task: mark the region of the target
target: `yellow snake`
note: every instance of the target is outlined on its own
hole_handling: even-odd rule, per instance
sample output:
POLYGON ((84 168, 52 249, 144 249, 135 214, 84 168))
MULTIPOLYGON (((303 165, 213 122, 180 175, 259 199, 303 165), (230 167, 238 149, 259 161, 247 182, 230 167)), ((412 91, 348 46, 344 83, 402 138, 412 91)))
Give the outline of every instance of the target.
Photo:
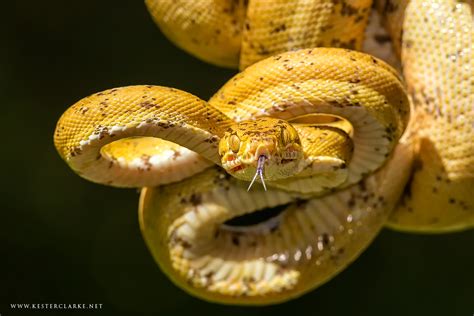
POLYGON ((357 257, 382 228, 401 195, 407 180, 411 179, 398 211, 392 216, 390 224, 404 230, 441 231, 473 227, 474 201, 470 192, 474 179, 472 49, 472 8, 466 3, 436 0, 413 0, 407 3, 378 4, 390 22, 392 33, 404 29, 401 48, 404 76, 415 110, 404 137, 410 112, 404 85, 396 71, 379 59, 347 49, 329 48, 310 48, 274 55, 287 50, 324 45, 360 48, 370 5, 367 1, 319 1, 196 1, 195 5, 155 0, 146 3, 164 32, 180 46, 201 58, 219 65, 240 66, 244 71, 234 77, 207 102, 177 89, 154 86, 132 86, 107 90, 82 99, 67 110, 59 120, 55 134, 55 144, 60 154, 74 171, 91 181, 121 187, 143 187, 140 203, 140 223, 146 242, 158 263, 174 282, 189 292, 207 300, 235 304, 268 304, 291 299, 325 282, 357 257), (250 213, 263 215, 256 224, 244 216, 250 213), (247 186, 256 179, 266 186, 247 186), (403 27, 393 26, 403 20, 403 27))

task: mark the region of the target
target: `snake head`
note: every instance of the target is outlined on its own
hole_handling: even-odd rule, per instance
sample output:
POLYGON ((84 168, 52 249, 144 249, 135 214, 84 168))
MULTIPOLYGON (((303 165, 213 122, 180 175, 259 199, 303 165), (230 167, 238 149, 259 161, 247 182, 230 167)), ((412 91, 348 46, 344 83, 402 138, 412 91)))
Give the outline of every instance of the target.
POLYGON ((303 153, 298 133, 291 124, 283 120, 266 117, 262 117, 254 119, 240 122, 233 125, 226 131, 219 144, 219 153, 223 168, 231 175, 239 179, 250 181, 259 173, 261 180, 273 180, 282 179, 295 175, 299 170, 300 162, 303 157, 303 153))

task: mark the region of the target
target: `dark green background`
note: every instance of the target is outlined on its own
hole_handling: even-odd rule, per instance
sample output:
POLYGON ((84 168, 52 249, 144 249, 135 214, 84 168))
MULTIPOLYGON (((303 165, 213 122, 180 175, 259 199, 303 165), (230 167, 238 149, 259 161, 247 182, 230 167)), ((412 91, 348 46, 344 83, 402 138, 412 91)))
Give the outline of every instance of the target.
MULTIPOLYGON (((258 308, 229 307, 207 303, 191 297, 173 285, 156 266, 140 234, 137 219, 138 193, 133 190, 119 190, 90 183, 76 176, 56 154, 52 141, 56 120, 65 109, 84 96, 108 88, 133 84, 151 84, 175 87, 195 94, 205 99, 211 96, 234 72, 207 65, 191 57, 168 42, 153 23, 141 1, 118 1, 104 0, 56 1, 9 1, 1 6, 0 55, 1 157, 2 210, 0 233, 0 315, 5 316, 13 314, 8 303, 102 303, 105 308, 93 314, 128 315, 148 314, 167 315, 187 313, 201 315, 287 315, 294 313, 325 315, 474 315, 474 231, 440 236, 407 235, 385 230, 356 262, 329 283, 299 299, 277 306, 258 308)), ((20 314, 37 314, 42 312, 24 311, 20 314)), ((65 313, 58 311, 47 311, 49 315, 65 313)))

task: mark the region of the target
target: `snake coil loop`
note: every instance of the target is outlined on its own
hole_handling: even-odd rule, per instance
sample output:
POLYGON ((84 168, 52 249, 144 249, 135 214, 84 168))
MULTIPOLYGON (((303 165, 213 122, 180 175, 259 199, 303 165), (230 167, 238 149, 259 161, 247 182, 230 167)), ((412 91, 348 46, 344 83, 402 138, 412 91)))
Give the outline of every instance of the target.
POLYGON ((378 58, 346 48, 360 49, 371 2, 364 0, 338 1, 255 1, 199 0, 185 6, 181 0, 146 0, 150 11, 164 33, 181 47, 204 60, 220 65, 246 69, 231 79, 207 102, 177 89, 155 86, 133 86, 111 89, 84 98, 69 108, 59 120, 54 137, 55 145, 62 158, 79 175, 94 182, 120 187, 142 187, 139 211, 142 233, 156 261, 175 283, 194 295, 212 301, 236 304, 269 304, 291 299, 324 283, 354 260, 367 246, 385 224, 402 230, 436 232, 463 229, 474 226, 474 200, 469 191, 474 183, 474 108, 474 63, 472 5, 454 0, 419 0, 401 1, 394 6, 379 3, 403 61, 404 83, 397 71, 378 58), (318 46, 334 46, 330 48, 305 48, 318 46), (260 180, 264 187, 251 184, 260 180))

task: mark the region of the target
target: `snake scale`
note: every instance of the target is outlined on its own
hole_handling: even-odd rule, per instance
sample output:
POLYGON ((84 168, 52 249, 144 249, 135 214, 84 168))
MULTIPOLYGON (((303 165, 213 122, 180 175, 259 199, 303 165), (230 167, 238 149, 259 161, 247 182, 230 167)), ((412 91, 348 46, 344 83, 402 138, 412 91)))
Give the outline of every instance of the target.
POLYGON ((310 0, 288 1, 198 0, 191 3, 180 0, 146 0, 148 9, 164 34, 179 46, 202 60, 225 67, 239 67, 242 71, 229 80, 208 102, 178 89, 156 86, 131 86, 111 89, 86 97, 69 108, 58 122, 53 140, 59 154, 77 174, 94 182, 120 187, 143 187, 139 207, 140 226, 149 248, 161 268, 176 284, 192 294, 207 300, 231 304, 271 304, 297 297, 329 280, 357 257, 386 224, 401 231, 442 232, 471 228, 474 223, 474 130, 474 64, 472 3, 452 0, 387 0, 374 3, 393 40, 396 56, 401 56, 402 74, 380 59, 360 52, 373 2, 365 0, 310 0))

